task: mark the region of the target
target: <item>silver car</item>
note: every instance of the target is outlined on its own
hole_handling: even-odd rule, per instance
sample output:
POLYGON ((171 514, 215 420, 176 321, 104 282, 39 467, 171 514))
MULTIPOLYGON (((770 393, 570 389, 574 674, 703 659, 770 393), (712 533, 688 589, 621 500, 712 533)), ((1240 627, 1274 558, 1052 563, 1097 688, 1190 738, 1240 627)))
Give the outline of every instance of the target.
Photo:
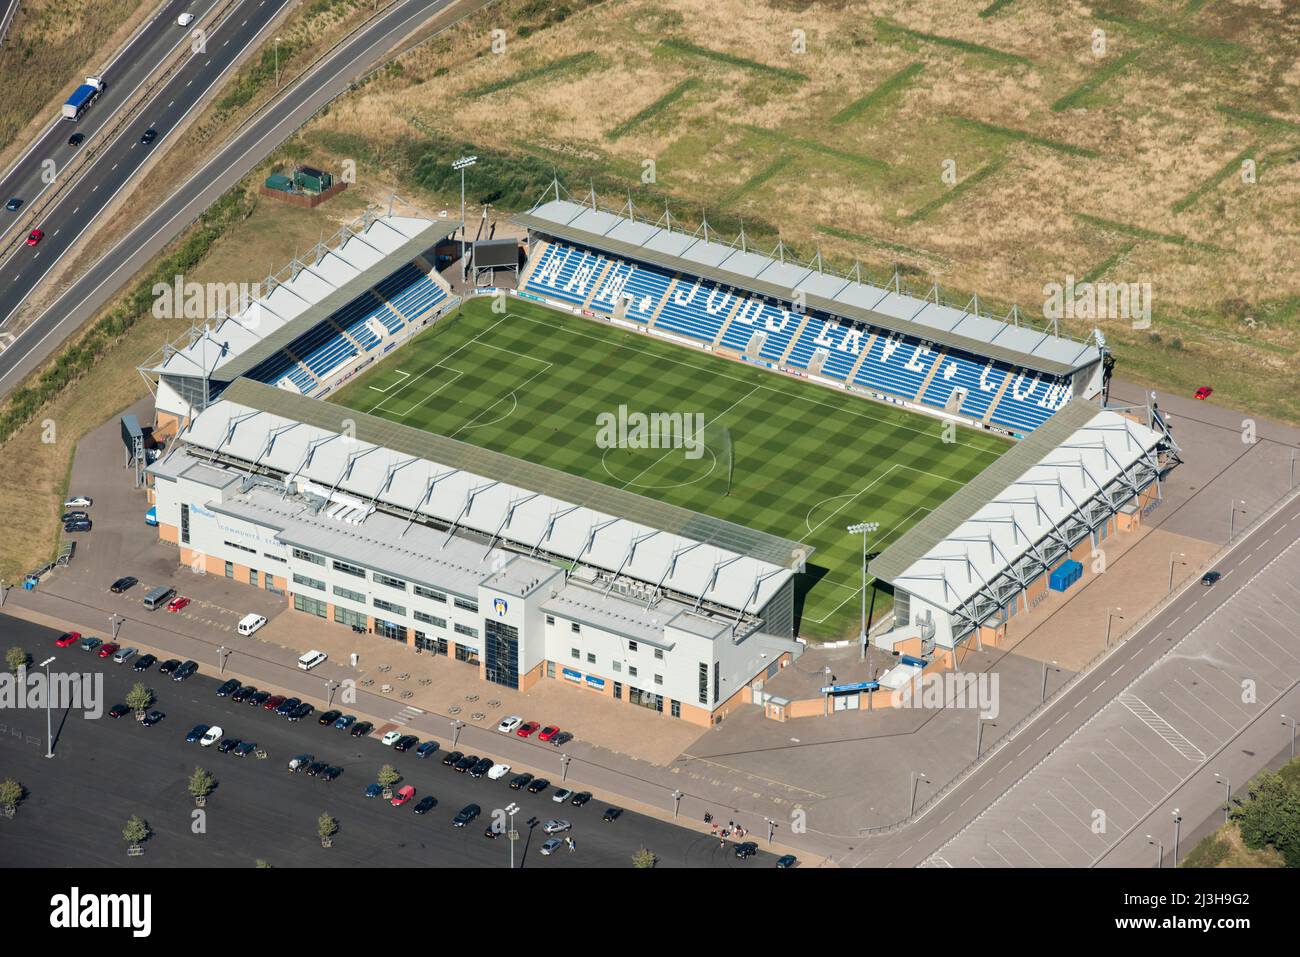
POLYGON ((133 647, 129 647, 121 649, 112 656, 115 663, 120 664, 124 663, 137 654, 137 649, 133 647))
POLYGON ((557 820, 553 819, 546 822, 543 826, 544 832, 548 834, 556 834, 565 832, 571 829, 571 823, 565 820, 557 820))

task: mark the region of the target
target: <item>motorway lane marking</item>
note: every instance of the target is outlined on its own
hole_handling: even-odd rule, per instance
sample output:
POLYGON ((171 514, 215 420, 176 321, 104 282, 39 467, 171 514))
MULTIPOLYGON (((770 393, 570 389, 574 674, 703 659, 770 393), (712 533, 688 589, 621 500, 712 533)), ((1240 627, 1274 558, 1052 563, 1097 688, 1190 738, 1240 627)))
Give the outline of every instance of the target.
POLYGON ((112 171, 116 170, 119 164, 115 163, 111 168, 110 171, 112 171))
POLYGON ((169 110, 174 104, 176 100, 173 100, 169 102, 168 106, 169 110))
POLYGON ((1119 674, 1121 670, 1123 670, 1124 665, 1120 665, 1113 671, 1109 677, 1113 677, 1119 674))
POLYGON ((191 78, 191 80, 187 82, 186 87, 188 87, 191 85, 192 85, 193 80, 191 78))
POLYGON ((1094 694, 1103 687, 1106 681, 1103 680, 1088 693, 1090 694, 1094 694))

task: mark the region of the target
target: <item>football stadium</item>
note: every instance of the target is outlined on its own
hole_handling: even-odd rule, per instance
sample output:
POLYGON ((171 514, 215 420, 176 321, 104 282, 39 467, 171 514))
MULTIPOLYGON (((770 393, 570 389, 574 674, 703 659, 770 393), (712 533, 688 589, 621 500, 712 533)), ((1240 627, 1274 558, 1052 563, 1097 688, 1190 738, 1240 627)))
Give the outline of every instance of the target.
POLYGON ((1179 453, 1157 408, 1106 409, 1105 389, 1113 364, 1100 332, 1081 342, 1022 320, 906 290, 897 276, 884 286, 716 233, 575 201, 557 185, 545 199, 516 218, 522 264, 505 287, 463 278, 477 245, 427 215, 372 211, 267 279, 259 296, 232 313, 202 320, 140 367, 156 395, 155 434, 170 437, 165 456, 147 466, 160 535, 190 567, 283 594, 293 610, 353 629, 358 643, 386 638, 476 667, 479 678, 522 690, 549 678, 703 725, 739 704, 762 702, 762 684, 811 642, 857 638, 864 626, 908 668, 957 666, 963 647, 998 641, 1009 616, 1031 613, 1041 591, 1074 583, 1103 539, 1137 526, 1179 453))

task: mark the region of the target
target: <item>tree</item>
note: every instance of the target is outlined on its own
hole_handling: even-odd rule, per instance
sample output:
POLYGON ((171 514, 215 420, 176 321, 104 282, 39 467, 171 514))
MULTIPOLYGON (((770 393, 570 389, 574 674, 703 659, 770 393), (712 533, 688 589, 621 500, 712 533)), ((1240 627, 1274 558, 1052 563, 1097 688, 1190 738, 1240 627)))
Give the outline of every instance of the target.
POLYGON ((209 772, 201 767, 196 767, 188 781, 188 789, 198 805, 202 807, 206 798, 211 792, 215 785, 215 780, 209 772))
POLYGON ((137 815, 133 815, 127 822, 123 831, 123 838, 130 845, 134 846, 142 844, 149 836, 151 831, 147 823, 137 815))
POLYGON ((24 666, 28 660, 28 653, 23 649, 17 646, 12 646, 6 653, 6 663, 9 670, 16 674, 20 668, 24 666))
POLYGON ((322 813, 318 819, 318 833, 323 847, 329 847, 332 843, 332 836, 338 831, 339 827, 337 820, 327 813, 322 813))
POLYGON ((389 764, 385 764, 380 769, 377 776, 377 781, 383 789, 385 797, 391 797, 391 787, 402 777, 393 766, 389 764))
POLYGON ((258 858, 255 862, 255 867, 259 869, 270 869, 271 865, 264 859, 258 858))
POLYGON ((1256 851, 1270 845, 1281 854, 1290 868, 1300 866, 1300 791, 1293 787, 1280 774, 1266 770, 1251 782, 1248 799, 1243 806, 1234 812, 1233 818, 1237 821, 1244 843, 1256 851))
POLYGON ((126 699, 126 704, 140 715, 149 707, 153 700, 153 696, 149 689, 141 682, 136 682, 128 693, 126 699))
POLYGON ((0 806, 8 817, 12 817, 25 792, 23 786, 13 778, 6 778, 0 784, 0 806))
POLYGON ((641 869, 647 869, 654 868, 657 862, 657 858, 654 853, 644 847, 640 847, 633 855, 632 860, 634 868, 641 869))

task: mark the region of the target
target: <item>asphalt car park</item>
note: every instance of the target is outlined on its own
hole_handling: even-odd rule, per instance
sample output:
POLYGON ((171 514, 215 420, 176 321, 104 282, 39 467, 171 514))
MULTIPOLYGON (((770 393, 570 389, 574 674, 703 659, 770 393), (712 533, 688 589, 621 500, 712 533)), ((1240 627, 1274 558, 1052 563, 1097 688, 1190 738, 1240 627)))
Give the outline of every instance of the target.
MULTIPOLYGON (((250 866, 260 857, 275 866, 509 866, 509 841, 483 837, 497 809, 516 803, 516 867, 628 867, 638 847, 651 848, 663 866, 773 867, 775 855, 742 861, 706 835, 628 811, 607 823, 601 816, 614 801, 599 794, 582 807, 552 802, 553 787, 538 795, 507 787, 512 774, 496 779, 454 773, 451 768, 382 746, 375 734, 355 738, 350 731, 303 720, 294 724, 259 706, 215 694, 225 680, 205 665, 187 682, 164 680, 155 667, 143 672, 72 649, 58 651, 54 667, 103 673, 103 720, 83 719, 78 711, 55 713, 55 759, 45 760, 44 710, 14 710, 2 715, 0 741, 6 772, 22 782, 29 793, 18 811, 23 827, 5 829, 4 858, 17 866, 121 865, 127 862, 120 829, 130 814, 140 814, 155 832, 139 862, 146 866, 250 866), (106 713, 139 680, 156 694, 152 708, 165 716, 147 728, 129 715, 113 720, 106 713), (365 797, 381 765, 392 763, 415 793, 403 807, 365 797), (209 770, 218 782, 204 809, 205 831, 197 835, 190 829, 195 806, 185 784, 196 763, 209 770), (565 845, 547 857, 540 855, 544 823, 556 818, 571 822, 575 851, 565 845), (225 753, 184 740, 198 724, 221 729, 219 737, 257 746, 240 755, 238 746, 225 753), (333 781, 286 770, 290 757, 305 752, 340 772, 333 781), (330 849, 320 848, 315 821, 323 811, 333 815, 341 826, 330 849), (483 809, 470 827, 452 827, 454 815, 472 803, 483 809), (413 810, 430 796, 435 802, 418 815, 413 810)), ((51 648, 58 632, 43 630, 38 638, 22 639, 31 648, 51 648)))

